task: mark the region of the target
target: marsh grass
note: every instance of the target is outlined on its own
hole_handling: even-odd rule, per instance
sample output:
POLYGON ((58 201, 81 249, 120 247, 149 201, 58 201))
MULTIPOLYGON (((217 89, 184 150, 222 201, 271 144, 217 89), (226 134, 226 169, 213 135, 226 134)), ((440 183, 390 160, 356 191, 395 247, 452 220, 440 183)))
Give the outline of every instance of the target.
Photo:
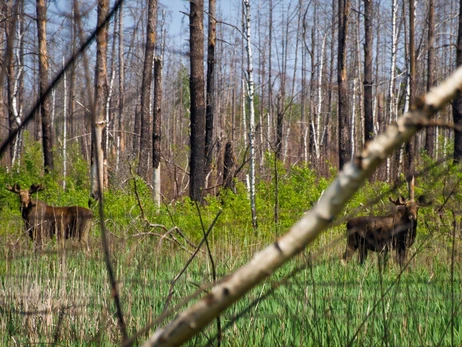
MULTIPOLYGON (((222 315, 222 346, 336 346, 351 345, 426 346, 462 345, 461 279, 460 256, 451 254, 451 240, 441 238, 435 242, 420 241, 412 248, 409 267, 402 272, 391 258, 385 269, 379 269, 377 256, 372 253, 364 266, 359 266, 355 260, 344 267, 339 261, 344 245, 334 239, 338 232, 334 230, 323 235, 316 246, 306 251, 245 297, 222 315), (455 264, 451 273, 451 260, 455 264)), ((81 346, 94 344, 111 346, 121 341, 101 250, 97 239, 93 237, 92 252, 84 254, 77 244, 69 244, 63 249, 51 241, 42 254, 34 254, 28 238, 22 238, 13 251, 4 252, 0 262, 1 273, 0 300, 1 305, 0 344, 4 346, 58 344, 72 346, 81 346)), ((191 255, 171 243, 163 243, 160 247, 158 240, 148 237, 124 241, 114 239, 111 243, 115 273, 118 279, 124 314, 129 333, 134 334, 163 313, 170 288, 170 282, 179 272, 191 255)), ((210 242, 220 278, 246 261, 267 241, 256 237, 247 239, 245 248, 239 239, 222 241, 215 235, 210 242)), ((181 310, 175 306, 186 297, 196 292, 202 283, 210 280, 210 264, 205 252, 200 252, 175 285, 166 319, 171 318, 181 310)), ((216 327, 212 324, 188 344, 193 345, 216 344, 216 327)), ((145 333, 138 337, 137 344, 149 335, 145 333)), ((165 319, 152 327, 158 327, 165 319)))

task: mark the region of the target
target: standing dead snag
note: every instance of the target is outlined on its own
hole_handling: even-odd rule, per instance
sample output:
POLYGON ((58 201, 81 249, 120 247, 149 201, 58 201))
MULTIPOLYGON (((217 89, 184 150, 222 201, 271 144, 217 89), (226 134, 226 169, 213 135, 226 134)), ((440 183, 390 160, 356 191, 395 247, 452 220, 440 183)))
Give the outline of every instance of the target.
POLYGON ((88 239, 93 217, 93 212, 86 208, 78 206, 60 207, 49 206, 44 202, 40 200, 31 198, 32 194, 45 189, 42 185, 32 184, 30 189, 21 190, 20 186, 17 182, 13 187, 6 186, 7 190, 19 195, 20 198, 22 219, 24 219, 26 231, 34 242, 36 249, 41 249, 43 238, 52 238, 55 234, 58 240, 62 240, 72 238, 78 239, 81 244, 85 244, 87 250, 89 250, 88 239))
POLYGON ((397 259, 400 266, 404 265, 407 249, 414 243, 416 236, 418 208, 422 206, 429 206, 431 203, 425 202, 422 196, 417 203, 413 198, 407 201, 401 196, 394 201, 390 196, 389 200, 397 206, 395 212, 387 216, 361 217, 353 218, 347 222, 347 245, 346 250, 343 256, 342 262, 346 264, 353 255, 356 250, 359 249, 359 261, 362 265, 367 257, 367 251, 382 252, 386 255, 391 248, 396 249, 397 259))

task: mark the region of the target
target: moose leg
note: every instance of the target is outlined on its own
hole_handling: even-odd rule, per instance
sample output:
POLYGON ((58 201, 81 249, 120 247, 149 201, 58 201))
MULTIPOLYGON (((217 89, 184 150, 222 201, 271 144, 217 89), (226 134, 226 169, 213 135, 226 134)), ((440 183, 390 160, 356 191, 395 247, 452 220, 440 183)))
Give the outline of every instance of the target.
POLYGON ((34 241, 34 248, 36 252, 40 252, 42 250, 43 236, 43 226, 41 225, 37 227, 33 227, 33 228, 32 232, 34 241))
POLYGON ((366 259, 367 257, 367 250, 365 242, 365 240, 361 240, 359 246, 359 263, 362 265, 366 259))
POLYGON ((389 256, 388 251, 388 246, 384 246, 382 250, 379 252, 378 257, 378 261, 380 262, 380 266, 384 269, 386 268, 388 261, 389 256))
POLYGON ((357 249, 358 248, 355 234, 351 235, 350 235, 347 240, 347 244, 346 249, 343 255, 342 262, 343 265, 346 265, 349 260, 353 255, 357 249))
POLYGON ((82 247, 85 246, 87 252, 90 251, 88 240, 91 227, 91 221, 92 220, 84 218, 80 219, 78 223, 77 222, 79 233, 79 240, 82 247))
POLYGON ((398 245, 396 250, 397 256, 397 261, 400 267, 401 267, 405 264, 406 256, 406 246, 404 245, 398 245))

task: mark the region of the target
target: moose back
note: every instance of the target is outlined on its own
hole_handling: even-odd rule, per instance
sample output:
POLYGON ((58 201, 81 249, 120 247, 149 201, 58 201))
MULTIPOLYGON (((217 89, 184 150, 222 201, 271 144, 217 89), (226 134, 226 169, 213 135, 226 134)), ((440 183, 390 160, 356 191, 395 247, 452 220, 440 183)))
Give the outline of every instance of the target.
POLYGON ((389 200, 396 205, 395 213, 385 216, 359 217, 351 219, 347 223, 347 245, 346 250, 343 256, 343 262, 346 263, 351 258, 355 251, 359 249, 359 262, 362 264, 366 258, 368 250, 376 252, 382 252, 386 255, 391 248, 396 249, 397 260, 400 266, 404 264, 407 249, 415 242, 416 235, 418 211, 419 207, 429 206, 432 202, 426 202, 422 196, 418 202, 411 199, 407 201, 401 196, 394 201, 390 196, 389 200))
POLYGON ((87 251, 89 248, 88 239, 93 217, 93 212, 86 208, 78 206, 59 207, 51 206, 40 200, 31 198, 31 195, 45 188, 41 185, 34 184, 28 189, 21 189, 20 185, 16 183, 13 187, 6 186, 7 190, 19 195, 21 205, 20 207, 26 230, 29 235, 34 241, 36 248, 41 249, 44 238, 53 238, 56 234, 57 240, 62 240, 72 238, 78 239, 81 244, 86 246, 87 251))

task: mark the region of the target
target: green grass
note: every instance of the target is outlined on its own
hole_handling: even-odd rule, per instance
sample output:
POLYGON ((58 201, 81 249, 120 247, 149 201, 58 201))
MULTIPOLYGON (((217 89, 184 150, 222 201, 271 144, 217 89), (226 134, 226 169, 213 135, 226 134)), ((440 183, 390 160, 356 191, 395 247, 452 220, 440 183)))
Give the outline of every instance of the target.
MULTIPOLYGON (((223 329, 222 346, 341 346, 350 344, 358 346, 385 345, 393 346, 462 345, 461 284, 461 260, 458 256, 452 273, 449 240, 424 247, 411 260, 409 267, 400 275, 400 270, 391 258, 384 271, 379 272, 376 255, 371 254, 365 266, 360 267, 354 259, 345 268, 339 261, 343 248, 342 242, 331 243, 335 230, 322 236, 317 246, 306 251, 277 272, 267 281, 253 290, 220 317, 223 329)), ((85 254, 75 245, 70 244, 62 251, 52 241, 48 246, 49 253, 35 255, 29 241, 25 238, 0 258, 0 299, 1 305, 0 344, 6 346, 55 343, 70 346, 83 346, 93 344, 112 346, 121 340, 102 252, 97 239, 93 238, 92 252, 85 254)), ((156 238, 140 238, 124 241, 113 238, 110 243, 115 274, 118 280, 124 316, 130 336, 162 314, 170 289, 170 281, 180 272, 190 255, 170 242, 159 244, 156 238)), ((243 248, 240 239, 230 240, 224 244, 215 233, 211 243, 218 273, 222 276, 250 259, 253 253, 264 245, 264 240, 256 238, 249 240, 249 248, 243 248)), ((199 285, 210 279, 210 264, 205 253, 200 252, 175 285, 170 306, 170 318, 181 310, 174 307, 196 291, 199 285)), ((203 345, 216 336, 216 325, 212 324, 187 345, 203 345)), ((137 339, 140 344, 149 334, 144 333, 137 339)), ((411 253, 419 249, 419 243, 412 248, 411 253)), ((2 249, 10 247, 6 241, 2 249)))

